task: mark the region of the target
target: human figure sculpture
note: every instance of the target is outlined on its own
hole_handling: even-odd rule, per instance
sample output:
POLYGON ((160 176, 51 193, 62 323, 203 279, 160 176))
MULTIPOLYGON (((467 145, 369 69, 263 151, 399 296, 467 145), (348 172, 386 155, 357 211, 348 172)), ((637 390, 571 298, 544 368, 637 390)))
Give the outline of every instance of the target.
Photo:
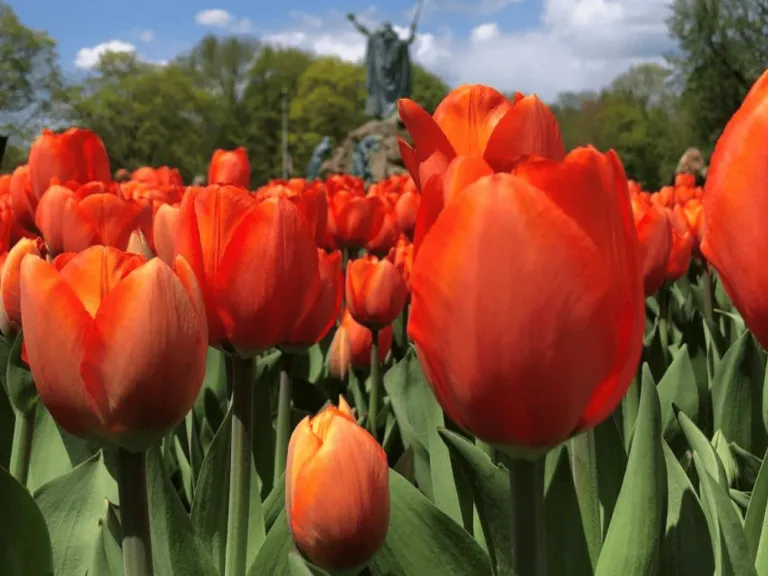
POLYGON ((412 93, 410 47, 415 38, 417 24, 422 8, 422 1, 419 0, 410 29, 409 37, 405 40, 400 39, 390 23, 386 22, 373 32, 358 22, 354 14, 350 13, 346 16, 361 33, 367 37, 366 58, 365 56, 367 97, 365 114, 378 118, 389 118, 396 112, 397 99, 410 97, 412 93))
POLYGON ((307 168, 306 179, 309 180, 314 180, 318 178, 321 166, 331 148, 331 137, 325 136, 313 151, 310 161, 307 168))
POLYGON ((370 167, 370 158, 373 153, 377 151, 381 143, 381 137, 373 134, 371 134, 362 139, 358 144, 354 152, 352 174, 359 177, 364 180, 366 184, 370 183, 372 179, 372 173, 370 167))

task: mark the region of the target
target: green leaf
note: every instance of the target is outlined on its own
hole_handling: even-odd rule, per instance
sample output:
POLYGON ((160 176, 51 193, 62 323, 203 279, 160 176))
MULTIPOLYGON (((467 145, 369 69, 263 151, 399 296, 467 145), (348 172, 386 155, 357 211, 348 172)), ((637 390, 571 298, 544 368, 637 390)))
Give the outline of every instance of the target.
POLYGON ((592 573, 592 566, 573 479, 570 458, 565 445, 560 445, 547 453, 545 464, 545 506, 546 514, 545 525, 547 544, 548 572, 560 576, 579 576, 592 573))
POLYGON ((475 503, 485 539, 494 575, 509 574, 512 569, 510 554, 512 547, 510 492, 508 472, 495 464, 485 453, 460 435, 441 428, 439 433, 457 463, 462 469, 469 481, 473 499, 475 503))
POLYGON ((21 413, 27 413, 33 409, 39 400, 39 396, 29 369, 21 358, 23 338, 22 330, 20 331, 15 340, 9 352, 5 382, 6 388, 10 402, 14 409, 21 413))
POLYGON ((744 523, 744 533, 751 552, 751 556, 755 561, 755 566, 760 574, 764 573, 768 568, 768 451, 765 455, 751 495, 744 523))
POLYGON ((766 373, 765 369, 766 361, 765 353, 759 346, 750 332, 744 332, 725 354, 716 369, 712 388, 713 424, 715 430, 721 430, 729 440, 738 444, 752 453, 763 454, 768 446, 768 439, 763 413, 763 390, 766 373))
POLYGON ((166 576, 210 576, 218 573, 211 558, 193 528, 190 520, 168 476, 160 450, 156 445, 147 452, 147 485, 154 570, 156 574, 166 576))
POLYGON ((624 444, 616 421, 612 416, 594 428, 598 470, 598 489, 602 516, 603 536, 607 532, 621 489, 627 464, 627 455, 624 449, 624 444))
POLYGON ((673 405, 675 405, 692 418, 694 422, 698 421, 699 409, 702 400, 693 367, 688 352, 688 346, 684 344, 657 385, 661 409, 662 430, 665 438, 670 445, 674 444, 682 434, 674 412, 673 405))
POLYGON ((715 573, 721 576, 757 576, 750 551, 741 521, 732 503, 728 493, 709 472, 707 467, 698 452, 694 451, 693 458, 699 478, 703 507, 710 533, 710 540, 714 543, 715 553, 715 573))
POLYGON ((666 469, 661 441, 661 413, 656 387, 647 370, 644 366, 638 417, 622 488, 605 539, 595 572, 596 576, 644 576, 657 573, 660 564, 665 522, 667 491, 666 469))
POLYGON ((254 561, 250 566, 247 572, 247 576, 290 576, 289 554, 294 545, 287 522, 285 511, 280 514, 269 532, 254 561))
POLYGON ((87 576, 123 576, 124 572, 121 547, 121 527, 113 506, 107 501, 105 507, 105 513, 99 524, 99 534, 95 542, 95 546, 91 568, 87 571, 87 576))
POLYGON ((433 576, 461 575, 466 576, 486 576, 491 573, 489 558, 477 543, 464 529, 436 507, 412 485, 394 471, 390 470, 391 515, 389 531, 385 543, 369 564, 369 570, 372 576, 408 575, 433 576))
POLYGON ((274 470, 275 436, 273 423, 272 390, 276 389, 281 366, 282 366, 280 350, 270 352, 260 357, 256 361, 254 381, 252 447, 255 464, 258 475, 261 480, 261 498, 265 499, 272 489, 274 470))
POLYGON ((722 463, 719 457, 705 436, 683 412, 678 412, 677 417, 684 435, 685 435, 692 452, 698 453, 703 465, 712 476, 717 479, 723 489, 727 489, 729 485, 726 473, 722 463))
POLYGON ((265 530, 268 534, 280 514, 285 508, 285 486, 284 475, 282 475, 276 485, 264 501, 262 508, 264 520, 265 530))
POLYGON ((100 522, 104 511, 105 499, 116 503, 118 499, 117 486, 104 464, 103 452, 99 452, 66 474, 46 484, 34 493, 34 497, 46 521, 51 538, 54 563, 54 573, 58 576, 78 576, 86 573, 92 564, 96 541, 100 534, 100 522))
POLYGON ((54 572, 52 546, 47 526, 43 515, 28 491, 21 485, 4 469, 0 467, 0 506, 4 519, 0 526, 0 573, 4 576, 53 576, 54 572))
MULTIPOLYGON (((224 420, 212 443, 203 463, 198 482, 195 500, 192 505, 191 521, 200 539, 206 546, 220 573, 224 574, 228 520, 231 436, 231 409, 226 415, 224 420)), ((265 531, 260 494, 259 480, 254 465, 252 465, 249 512, 247 566, 252 562, 265 538, 265 531)))
POLYGON ((314 576, 313 572, 298 552, 292 549, 289 553, 289 560, 288 560, 291 576, 314 576))
POLYGON ((660 573, 678 576, 700 576, 714 573, 714 555, 706 526, 706 519, 698 496, 687 475, 669 446, 664 442, 663 447, 667 470, 668 493, 667 508, 666 531, 662 553, 662 565, 660 573))

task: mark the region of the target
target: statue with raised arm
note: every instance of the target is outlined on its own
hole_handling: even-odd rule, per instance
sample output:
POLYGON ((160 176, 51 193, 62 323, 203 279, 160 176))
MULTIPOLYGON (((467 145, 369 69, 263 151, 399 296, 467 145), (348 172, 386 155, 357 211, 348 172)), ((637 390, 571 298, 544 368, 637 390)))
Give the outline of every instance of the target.
POLYGON ((412 91, 411 74, 411 61, 408 49, 415 39, 416 29, 422 6, 422 0, 418 0, 408 38, 404 40, 400 39, 390 23, 386 22, 373 32, 358 22, 354 14, 348 13, 347 17, 361 33, 367 37, 367 45, 365 58, 367 98, 365 111, 367 115, 379 118, 388 118, 396 112, 398 99, 411 96, 412 91))
POLYGON ((306 179, 309 180, 315 180, 319 174, 321 166, 331 148, 331 140, 329 136, 324 136, 319 144, 315 148, 313 152, 307 168, 306 179))

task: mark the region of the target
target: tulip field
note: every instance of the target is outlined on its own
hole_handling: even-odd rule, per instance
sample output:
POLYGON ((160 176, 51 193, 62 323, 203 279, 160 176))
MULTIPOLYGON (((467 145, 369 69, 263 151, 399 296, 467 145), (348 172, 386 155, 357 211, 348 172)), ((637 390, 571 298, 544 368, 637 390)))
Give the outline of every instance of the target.
POLYGON ((143 167, 130 171, 112 165, 100 135, 76 127, 57 133, 45 130, 32 145, 27 163, 0 179, 0 351, 7 369, 0 372, 0 576, 646 576, 768 576, 768 272, 767 191, 768 72, 758 80, 718 140, 703 188, 685 172, 661 190, 645 190, 626 173, 616 152, 586 147, 565 151, 556 118, 536 96, 506 96, 485 85, 457 87, 431 115, 410 99, 399 101, 399 115, 411 138, 399 146, 406 172, 371 184, 343 173, 316 180, 276 180, 252 190, 247 150, 217 150, 210 160, 207 186, 187 186, 173 167, 143 167))

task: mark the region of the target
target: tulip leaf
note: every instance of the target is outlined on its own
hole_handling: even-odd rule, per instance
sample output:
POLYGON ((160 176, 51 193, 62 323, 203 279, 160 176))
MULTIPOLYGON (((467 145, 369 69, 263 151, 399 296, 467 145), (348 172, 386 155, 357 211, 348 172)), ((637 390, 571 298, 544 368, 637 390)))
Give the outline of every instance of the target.
POLYGON ((285 486, 284 475, 282 475, 276 485, 264 501, 262 506, 265 530, 268 533, 285 507, 285 486))
POLYGON ((714 428, 722 431, 729 440, 736 443, 750 452, 761 454, 768 448, 768 437, 763 412, 763 390, 766 373, 766 357, 750 332, 744 332, 734 344, 728 349, 715 371, 712 393, 714 428))
POLYGON ((147 484, 154 570, 156 574, 171 576, 210 576, 218 573, 210 556, 198 537, 169 477, 160 450, 156 446, 147 451, 147 484))
MULTIPOLYGON (((224 574, 228 519, 231 437, 231 409, 226 415, 203 462, 192 507, 191 518, 192 524, 218 568, 220 574, 224 574)), ((254 465, 252 464, 249 513, 248 540, 248 565, 252 562, 265 538, 264 522, 258 477, 254 465)))
POLYGON ((15 415, 12 407, 8 399, 5 387, 0 387, 0 466, 8 469, 10 460, 14 433, 15 421, 15 415))
POLYGON ((119 520, 112 504, 106 502, 104 517, 99 522, 99 533, 95 543, 92 565, 85 576, 124 576, 124 571, 121 547, 120 543, 122 539, 119 520))
MULTIPOLYGON (((489 558, 473 538, 458 524, 432 504, 426 497, 396 472, 390 470, 391 515, 389 532, 383 546, 370 562, 369 569, 372 576, 410 575, 431 576, 461 575, 466 576, 486 576, 491 573, 489 558)), ((274 572, 261 572, 265 574, 274 572)))
POLYGON ((683 344, 673 359, 670 365, 657 385, 661 409, 662 430, 665 438, 670 445, 674 445, 675 441, 682 435, 680 428, 674 413, 673 405, 678 407, 695 421, 698 421, 699 410, 702 403, 701 392, 697 384, 696 378, 688 352, 687 345, 683 344))
POLYGON ((714 558, 705 516, 699 499, 690 480, 667 443, 663 441, 663 447, 667 470, 667 481, 668 485, 666 531, 662 553, 662 563, 661 574, 672 574, 682 576, 698 576, 714 573, 714 558))
POLYGON ((681 429, 687 440, 692 452, 698 453, 703 465, 712 477, 717 479, 718 483, 725 489, 729 487, 727 476, 722 462, 706 437, 683 412, 678 412, 677 416, 681 429))
POLYGON ((565 444, 548 451, 545 463, 545 503, 546 517, 545 521, 548 570, 550 574, 566 576, 580 576, 584 574, 592 574, 592 567, 576 491, 574 484, 570 459, 565 444))
POLYGON ((752 491, 744 523, 744 531, 757 571, 761 574, 768 570, 768 452, 766 452, 752 491))
POLYGON ((595 576, 643 576, 657 573, 661 560, 661 552, 664 532, 667 495, 667 480, 661 433, 661 410, 655 385, 644 365, 638 416, 623 483, 595 570, 595 576))
POLYGON ((604 537, 610 523, 620 492, 627 465, 627 456, 616 419, 609 417, 594 429, 597 458, 598 478, 598 489, 601 511, 601 519, 604 537))
POLYGON ((53 576, 54 572, 52 546, 47 526, 43 515, 28 491, 5 470, 0 467, 0 509, 5 520, 0 525, 0 573, 4 576, 53 576))
POLYGON ((96 541, 100 532, 99 524, 104 512, 105 501, 118 502, 117 486, 104 464, 103 452, 99 452, 66 474, 46 484, 34 493, 34 498, 46 521, 51 538, 54 563, 54 573, 58 576, 72 576, 85 574, 92 564, 96 541))
POLYGON ((511 513, 509 479, 507 470, 493 463, 489 456, 459 434, 440 428, 439 433, 457 463, 468 479, 484 536, 494 575, 508 574, 512 567, 510 555, 512 548, 511 513))
POLYGON ((291 572, 289 561, 289 555, 294 546, 287 522, 285 510, 283 510, 275 521, 247 572, 247 576, 263 576, 267 575, 282 576, 289 576, 291 572))
POLYGON ((38 404, 39 396, 36 387, 28 367, 21 358, 23 339, 23 334, 20 330, 8 354, 7 367, 5 381, 6 390, 11 404, 16 411, 23 414, 30 412, 38 404))
POLYGON ((316 576, 298 552, 292 549, 289 553, 289 557, 288 561, 290 569, 290 576, 316 576))
POLYGON ((715 574, 726 576, 757 576, 749 545, 746 538, 741 520, 733 505, 729 494, 710 473, 703 459, 694 451, 693 458, 699 479, 703 508, 710 534, 710 539, 714 544, 715 568, 715 574))

